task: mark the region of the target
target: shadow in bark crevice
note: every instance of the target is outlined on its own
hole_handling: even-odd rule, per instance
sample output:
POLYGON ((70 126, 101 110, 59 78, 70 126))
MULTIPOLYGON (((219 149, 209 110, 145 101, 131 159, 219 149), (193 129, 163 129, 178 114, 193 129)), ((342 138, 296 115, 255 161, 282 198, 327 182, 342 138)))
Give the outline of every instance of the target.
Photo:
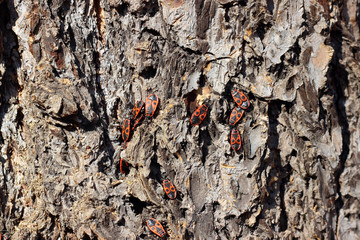
POLYGON ((125 3, 118 5, 115 9, 121 17, 125 16, 128 11, 129 5, 129 4, 125 2, 125 3))
POLYGON ((150 168, 149 178, 156 180, 158 183, 162 183, 162 179, 163 177, 161 173, 161 166, 158 162, 157 150, 158 148, 156 140, 156 136, 154 134, 154 138, 153 143, 154 141, 153 149, 154 155, 151 159, 150 168))
POLYGON ((201 160, 203 164, 204 165, 205 165, 206 159, 209 153, 209 147, 211 144, 211 137, 209 132, 207 128, 205 130, 201 130, 201 127, 199 130, 199 146, 203 146, 201 148, 202 151, 201 160))
POLYGON ((130 196, 128 200, 132 204, 132 208, 134 212, 136 215, 141 214, 142 214, 143 210, 148 204, 146 202, 142 201, 138 198, 133 196, 130 196))
MULTIPOLYGON (((16 98, 15 104, 17 100, 18 93, 21 89, 21 88, 17 80, 17 70, 20 66, 20 57, 18 49, 18 42, 17 38, 15 34, 11 29, 14 25, 14 23, 19 16, 11 16, 10 13, 16 14, 16 11, 14 10, 14 6, 8 5, 7 1, 5 1, 0 4, 0 16, 2 16, 0 22, 0 35, 1 39, 0 44, 6 44, 6 46, 0 46, 4 51, 0 53, 0 60, 3 60, 6 69, 1 79, 0 92, 0 98, 1 102, 0 109, 0 127, 2 126, 4 117, 11 105, 10 100, 16 98)), ((2 134, 0 135, 0 143, 4 143, 3 141, 2 134)))
MULTIPOLYGON (((0 128, 2 128, 4 123, 4 118, 9 109, 14 105, 18 104, 18 94, 22 89, 20 85, 19 86, 17 71, 21 64, 19 50, 18 39, 16 35, 12 30, 16 20, 18 19, 18 15, 14 7, 13 1, 3 1, 0 5, 0 52, 0 61, 4 63, 5 70, 0 79, 1 80, 0 89, 0 128)), ((12 231, 14 226, 20 222, 23 216, 23 212, 19 208, 17 213, 14 209, 10 212, 6 213, 7 212, 6 208, 9 196, 8 187, 14 185, 13 180, 15 178, 7 176, 13 171, 12 164, 12 151, 13 147, 9 145, 7 152, 8 159, 6 160, 2 157, 0 157, 0 161, 2 166, 2 181, 0 184, 0 198, 2 203, 1 213, 0 213, 2 229, 4 231, 12 231)), ((18 128, 22 127, 23 115, 20 107, 16 117, 16 123, 18 128)), ((0 145, 4 144, 5 140, 3 137, 3 132, 0 133, 0 145)), ((20 191, 18 195, 22 195, 20 191)), ((13 202, 9 204, 16 204, 13 202)))
MULTIPOLYGON (((271 168, 268 175, 266 176, 268 185, 264 186, 261 195, 260 200, 263 207, 262 213, 257 218, 265 218, 264 213, 267 209, 272 209, 278 206, 280 207, 280 216, 279 221, 270 227, 275 231, 282 232, 288 229, 288 224, 287 226, 288 218, 286 210, 284 198, 286 190, 286 184, 289 180, 292 170, 292 169, 289 163, 283 166, 280 155, 279 144, 279 133, 277 129, 279 123, 278 119, 280 115, 282 106, 285 104, 286 108, 290 108, 293 104, 282 101, 277 100, 269 102, 268 111, 269 120, 268 139, 266 145, 267 146, 261 159, 261 164, 258 171, 257 178, 260 178, 263 171, 271 164, 271 168), (267 148, 270 151, 267 159, 267 148), (281 201, 276 201, 278 197, 281 201)), ((254 226, 258 226, 258 220, 254 226)))
MULTIPOLYGON (((345 163, 349 155, 350 147, 350 137, 349 124, 346 115, 346 109, 345 105, 346 99, 345 92, 349 84, 348 73, 345 68, 345 66, 339 61, 343 60, 343 40, 342 27, 336 24, 333 29, 331 29, 330 33, 331 45, 335 52, 328 73, 327 78, 328 76, 327 86, 334 95, 334 103, 336 112, 339 120, 339 124, 341 128, 342 140, 342 150, 338 160, 340 160, 339 165, 335 171, 334 174, 338 197, 335 202, 336 209, 337 221, 338 223, 339 213, 344 204, 343 197, 341 193, 340 177, 343 172, 345 167, 345 163)), ((331 236, 334 236, 334 229, 330 229, 331 236)))

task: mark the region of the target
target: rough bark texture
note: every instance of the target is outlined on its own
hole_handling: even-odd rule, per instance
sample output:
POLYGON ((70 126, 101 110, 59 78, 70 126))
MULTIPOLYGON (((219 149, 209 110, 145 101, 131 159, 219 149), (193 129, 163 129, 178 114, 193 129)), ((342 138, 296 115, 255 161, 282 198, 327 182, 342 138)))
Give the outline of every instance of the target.
POLYGON ((157 239, 146 227, 146 219, 153 217, 162 223, 170 239, 356 239, 360 234, 360 68, 359 1, 291 0, 58 0, 39 1, 29 0, 0 0, 0 104, 1 148, 0 167, 1 229, 17 239, 157 239), (149 93, 155 93, 160 97, 159 111, 155 117, 146 119, 135 131, 127 148, 121 151, 121 125, 137 100, 144 100, 149 93), (243 149, 238 153, 232 151, 229 142, 230 126, 227 120, 234 105, 230 93, 233 88, 239 88, 249 96, 251 106, 237 127, 242 135, 243 149), (210 102, 208 116, 200 126, 191 126, 189 121, 192 111, 206 99, 210 102), (160 182, 161 178, 170 178, 179 192, 175 201, 166 198, 160 182), (121 156, 131 164, 130 173, 126 176, 118 171, 121 156))

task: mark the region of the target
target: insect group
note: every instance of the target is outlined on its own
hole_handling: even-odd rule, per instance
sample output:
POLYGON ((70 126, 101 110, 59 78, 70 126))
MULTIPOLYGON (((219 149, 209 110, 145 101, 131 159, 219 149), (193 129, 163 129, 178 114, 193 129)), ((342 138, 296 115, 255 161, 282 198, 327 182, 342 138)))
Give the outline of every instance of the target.
MULTIPOLYGON (((140 125, 145 116, 149 117, 153 117, 157 110, 159 103, 159 97, 155 94, 150 94, 146 99, 145 103, 141 100, 136 102, 132 110, 131 114, 131 118, 126 118, 122 124, 122 128, 121 135, 124 142, 121 146, 121 150, 126 149, 129 141, 130 141, 132 132, 140 125)), ((166 233, 160 222, 153 218, 147 219, 147 225, 150 230, 157 235, 161 237, 165 235, 166 233)), ((177 193, 175 187, 170 180, 166 179, 162 179, 162 184, 164 191, 169 199, 176 199, 177 193)), ((123 174, 128 174, 130 170, 129 167, 129 163, 123 159, 120 159, 120 172, 123 174)))
MULTIPOLYGON (((160 237, 163 237, 166 233, 163 227, 159 221, 153 218, 151 218, 147 220, 147 225, 148 227, 152 232, 160 237)), ((166 179, 165 178, 162 182, 163 188, 166 194, 169 199, 176 199, 177 193, 175 187, 170 180, 166 179)))
MULTIPOLYGON (((234 89, 231 93, 232 96, 234 100, 237 105, 232 111, 230 115, 229 122, 230 125, 235 126, 236 123, 241 119, 244 114, 244 110, 248 109, 250 105, 250 102, 246 95, 240 91, 236 89, 234 89)), ((241 136, 239 131, 235 128, 234 127, 231 131, 230 138, 230 143, 233 150, 236 151, 240 150, 241 146, 241 136)))
POLYGON ((136 102, 131 113, 132 117, 133 118, 126 118, 123 123, 121 135, 124 142, 121 146, 121 150, 126 149, 126 148, 131 137, 132 130, 133 131, 134 131, 136 127, 140 125, 142 120, 144 119, 144 116, 153 117, 157 109, 157 107, 159 103, 159 99, 157 95, 155 94, 150 94, 147 98, 145 104, 144 103, 144 102, 140 100, 141 101, 136 102), (144 110, 145 107, 145 112, 144 110))
MULTIPOLYGON (((153 117, 156 112, 158 104, 159 104, 159 99, 157 95, 155 94, 150 94, 147 98, 145 104, 144 102, 140 100, 136 102, 131 113, 132 117, 133 118, 126 118, 123 123, 122 128, 121 135, 124 142, 121 146, 121 150, 122 150, 126 149, 128 144, 131 137, 131 133, 135 130, 137 126, 139 126, 144 118, 144 116, 153 117)), ((129 167, 128 163, 124 160, 120 158, 120 172, 126 175, 129 171, 129 167)))
MULTIPOLYGON (((120 148, 125 149, 131 138, 131 133, 135 130, 138 125, 140 125, 145 116, 149 117, 153 117, 159 104, 159 97, 155 94, 150 94, 147 98, 145 103, 141 101, 136 102, 131 113, 132 117, 124 120, 121 135, 124 142, 120 148)), ((244 115, 245 111, 250 106, 250 102, 246 95, 235 88, 231 93, 231 94, 237 106, 231 112, 229 120, 229 124, 234 127, 244 115)), ((208 104, 204 103, 197 108, 192 114, 190 119, 190 123, 195 126, 201 124, 207 116, 208 109, 208 104)), ((147 219, 147 227, 155 234, 160 237, 167 235, 163 227, 159 221, 153 218, 147 219)), ((162 187, 167 197, 172 200, 177 198, 177 194, 176 189, 172 182, 168 179, 162 179, 162 187)), ((230 143, 233 150, 238 151, 241 147, 241 138, 240 133, 236 128, 232 128, 230 136, 230 143)), ((120 159, 120 172, 123 174, 129 174, 129 164, 124 159, 120 159)))
MULTIPOLYGON (((148 227, 152 232, 160 237, 163 237, 166 233, 163 227, 159 221, 153 218, 151 218, 147 220, 147 225, 148 227)), ((166 194, 169 199, 176 199, 177 193, 175 187, 170 180, 166 179, 165 178, 162 182, 163 188, 166 194)))
MULTIPOLYGON (((245 110, 249 108, 250 104, 250 102, 246 95, 240 91, 236 89, 234 89, 231 93, 232 96, 234 100, 237 105, 232 111, 230 115, 229 122, 230 125, 235 126, 237 122, 241 119, 244 114, 245 110)), ((205 104, 203 104, 197 108, 193 113, 190 120, 190 123, 195 126, 201 124, 205 118, 207 114, 208 110, 208 106, 205 104)), ((230 143, 233 150, 238 151, 241 147, 241 137, 240 132, 236 129, 235 128, 231 130, 230 139, 230 143)))

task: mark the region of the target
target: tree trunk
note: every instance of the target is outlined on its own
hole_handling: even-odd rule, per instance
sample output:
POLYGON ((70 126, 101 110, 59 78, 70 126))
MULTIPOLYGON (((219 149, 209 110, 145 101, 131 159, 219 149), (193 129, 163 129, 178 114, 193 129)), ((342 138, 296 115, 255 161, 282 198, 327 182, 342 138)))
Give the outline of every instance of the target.
POLYGON ((1 138, 0 175, 1 219, 0 230, 15 239, 158 239, 145 224, 148 218, 160 220, 169 239, 353 239, 360 236, 360 120, 360 16, 360 2, 356 0, 331 1, 321 0, 120 0, 94 1, 54 0, 43 1, 25 0, 0 0, 0 114, 1 138), (122 125, 138 100, 144 101, 150 93, 155 93, 160 101, 154 117, 148 117, 133 130, 126 149, 122 149, 122 125), (247 95, 251 104, 235 127, 229 125, 229 116, 235 105, 231 95, 232 89, 238 89, 247 95), (209 108, 205 120, 198 126, 191 125, 190 118, 194 110, 204 102, 209 108), (233 128, 240 130, 242 142, 241 151, 234 151, 230 144, 230 133, 233 128), (169 179, 177 188, 177 198, 171 201, 162 188, 162 179, 169 179), (129 174, 121 173, 119 163, 121 158, 129 163, 129 174))

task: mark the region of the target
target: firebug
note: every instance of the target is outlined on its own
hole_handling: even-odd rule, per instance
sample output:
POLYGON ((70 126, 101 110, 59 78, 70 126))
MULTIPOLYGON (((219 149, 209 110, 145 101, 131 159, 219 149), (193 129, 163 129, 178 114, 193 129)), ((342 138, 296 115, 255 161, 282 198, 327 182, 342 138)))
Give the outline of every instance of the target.
POLYGON ((150 230, 154 233, 160 237, 163 237, 166 233, 163 227, 159 221, 153 218, 151 218, 147 220, 147 225, 150 230))
POLYGON ((242 117, 244 113, 244 110, 242 108, 238 107, 237 107, 233 109, 230 115, 229 122, 231 125, 235 125, 242 117))
POLYGON ((191 117, 190 122, 191 124, 195 126, 195 125, 199 125, 205 118, 207 114, 208 108, 205 104, 203 104, 195 110, 191 117))
POLYGON ((120 159, 120 172, 126 174, 129 172, 129 165, 124 159, 120 159))
POLYGON ((246 95, 240 91, 236 89, 234 89, 231 93, 233 98, 237 105, 243 109, 247 109, 250 105, 250 103, 246 95))
POLYGON ((144 102, 140 100, 141 101, 136 102, 136 103, 132 111, 133 120, 134 119, 136 119, 137 118, 139 114, 142 110, 144 106, 144 102))
POLYGON ((125 142, 129 139, 130 133, 130 129, 131 121, 130 119, 126 119, 123 124, 122 129, 122 137, 125 142))
POLYGON ((167 196, 171 199, 175 199, 176 197, 176 190, 174 186, 170 181, 170 180, 165 179, 167 180, 163 180, 163 188, 167 196))
POLYGON ((133 130, 139 125, 140 125, 141 122, 144 117, 144 116, 142 113, 135 121, 133 125, 132 130, 133 130))
POLYGON ((123 142, 121 145, 120 149, 122 150, 126 149, 129 142, 123 142))
POLYGON ((239 131, 236 129, 232 129, 230 139, 231 146, 233 150, 238 151, 241 147, 241 137, 239 131))
POLYGON ((151 117, 153 116, 156 111, 157 107, 159 103, 159 99, 157 95, 155 94, 150 94, 147 98, 145 104, 145 115, 151 117))

